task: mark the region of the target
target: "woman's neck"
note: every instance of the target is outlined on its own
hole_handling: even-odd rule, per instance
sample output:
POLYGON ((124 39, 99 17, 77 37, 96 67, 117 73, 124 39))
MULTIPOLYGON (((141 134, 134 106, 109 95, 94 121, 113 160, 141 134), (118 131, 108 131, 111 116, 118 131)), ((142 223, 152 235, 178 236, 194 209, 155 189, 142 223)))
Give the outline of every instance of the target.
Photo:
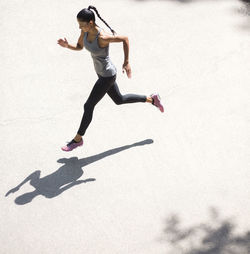
POLYGON ((98 31, 98 26, 96 25, 94 26, 92 26, 94 27, 90 29, 88 33, 90 33, 88 34, 95 36, 93 35, 97 35, 97 34, 99 30, 98 31))

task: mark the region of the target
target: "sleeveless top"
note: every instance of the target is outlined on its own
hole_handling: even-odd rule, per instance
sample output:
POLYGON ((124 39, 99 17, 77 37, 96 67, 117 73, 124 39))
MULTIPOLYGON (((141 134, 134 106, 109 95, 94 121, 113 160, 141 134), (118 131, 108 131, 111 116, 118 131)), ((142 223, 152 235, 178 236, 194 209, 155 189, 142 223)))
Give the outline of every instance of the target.
POLYGON ((100 48, 98 43, 98 39, 100 32, 101 29, 99 27, 97 35, 93 42, 88 42, 87 39, 88 33, 87 31, 84 35, 84 46, 87 50, 91 52, 91 54, 93 61, 96 73, 101 76, 104 77, 110 77, 116 75, 117 71, 116 68, 111 61, 109 55, 109 46, 108 46, 104 48, 100 48))

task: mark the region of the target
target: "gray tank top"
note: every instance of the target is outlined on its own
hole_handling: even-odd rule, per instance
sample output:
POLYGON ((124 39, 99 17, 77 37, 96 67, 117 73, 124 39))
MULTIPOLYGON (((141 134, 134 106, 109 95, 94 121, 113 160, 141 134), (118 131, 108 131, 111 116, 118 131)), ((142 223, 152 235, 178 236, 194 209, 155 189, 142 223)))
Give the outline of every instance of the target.
POLYGON ((110 77, 116 75, 117 71, 116 68, 112 63, 109 56, 109 46, 108 46, 104 48, 100 48, 98 43, 98 39, 100 32, 101 29, 99 28, 98 34, 93 42, 88 42, 87 39, 88 34, 87 31, 84 35, 84 46, 87 50, 91 52, 91 54, 93 61, 96 73, 101 76, 104 77, 110 77))

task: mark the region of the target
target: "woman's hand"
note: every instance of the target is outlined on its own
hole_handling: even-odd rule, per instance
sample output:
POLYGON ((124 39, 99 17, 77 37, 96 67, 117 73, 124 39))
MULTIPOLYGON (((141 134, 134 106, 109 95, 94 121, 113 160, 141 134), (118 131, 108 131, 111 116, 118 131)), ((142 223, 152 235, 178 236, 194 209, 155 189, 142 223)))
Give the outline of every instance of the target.
POLYGON ((58 43, 60 46, 68 48, 69 45, 67 40, 65 37, 63 41, 63 39, 59 39, 58 42, 58 43))
POLYGON ((130 77, 131 79, 131 68, 129 63, 124 63, 122 68, 123 70, 123 74, 125 70, 126 72, 126 73, 129 79, 130 77))

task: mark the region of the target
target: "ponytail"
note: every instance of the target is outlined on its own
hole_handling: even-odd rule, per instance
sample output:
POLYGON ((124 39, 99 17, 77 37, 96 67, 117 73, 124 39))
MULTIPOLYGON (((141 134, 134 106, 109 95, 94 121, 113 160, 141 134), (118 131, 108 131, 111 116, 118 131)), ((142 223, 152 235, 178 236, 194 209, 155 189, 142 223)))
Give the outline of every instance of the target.
POLYGON ((113 35, 117 34, 116 33, 107 23, 100 15, 95 7, 90 5, 88 8, 89 11, 91 11, 91 9, 94 10, 100 20, 109 28, 113 35))

